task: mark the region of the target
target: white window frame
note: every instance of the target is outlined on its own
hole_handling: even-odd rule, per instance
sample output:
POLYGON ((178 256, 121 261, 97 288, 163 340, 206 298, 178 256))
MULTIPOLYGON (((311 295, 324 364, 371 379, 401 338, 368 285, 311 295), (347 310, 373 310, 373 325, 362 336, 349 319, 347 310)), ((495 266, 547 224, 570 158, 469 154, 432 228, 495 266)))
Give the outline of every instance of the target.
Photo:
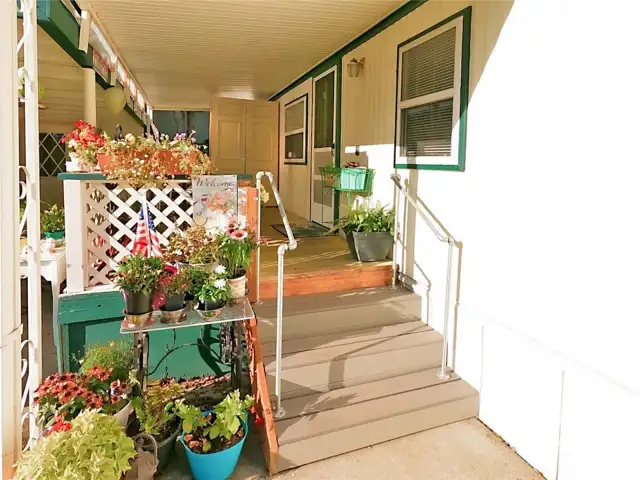
POLYGON ((307 154, 308 146, 307 142, 308 136, 308 95, 304 95, 295 99, 284 106, 283 117, 282 122, 283 120, 284 141, 283 145, 284 155, 284 163, 294 165, 307 165, 307 154), (289 131, 286 131, 286 113, 288 109, 300 103, 304 104, 303 112, 304 111, 303 127, 289 131), (286 140, 288 136, 296 135, 302 133, 303 135, 303 154, 302 158, 288 158, 286 155, 286 140))
POLYGON ((462 75, 463 17, 460 16, 398 48, 397 92, 396 134, 395 163, 400 165, 432 165, 457 166, 459 162, 459 149, 460 127, 459 122, 462 75), (403 69, 403 54, 410 49, 428 41, 452 28, 456 28, 455 53, 454 82, 453 88, 402 101, 402 95, 403 81, 402 77, 403 69), (452 134, 451 143, 451 156, 418 156, 412 159, 402 155, 402 114, 403 110, 432 103, 453 98, 452 134))

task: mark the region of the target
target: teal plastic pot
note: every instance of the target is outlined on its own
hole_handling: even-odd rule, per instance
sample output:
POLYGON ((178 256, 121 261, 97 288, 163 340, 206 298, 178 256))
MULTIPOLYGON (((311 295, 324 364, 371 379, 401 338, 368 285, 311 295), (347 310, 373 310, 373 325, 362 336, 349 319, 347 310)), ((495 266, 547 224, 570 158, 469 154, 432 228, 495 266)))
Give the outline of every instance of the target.
POLYGON ((60 240, 64 238, 65 234, 65 230, 60 230, 62 231, 48 232, 44 232, 44 237, 47 238, 52 238, 56 240, 60 240))
MULTIPOLYGON (((204 454, 193 453, 184 442, 184 433, 179 437, 184 447, 192 474, 195 480, 225 480, 229 478, 235 469, 248 433, 248 421, 241 422, 245 433, 243 438, 236 444, 230 448, 219 452, 204 454)), ((210 412, 203 412, 204 416, 210 412)))

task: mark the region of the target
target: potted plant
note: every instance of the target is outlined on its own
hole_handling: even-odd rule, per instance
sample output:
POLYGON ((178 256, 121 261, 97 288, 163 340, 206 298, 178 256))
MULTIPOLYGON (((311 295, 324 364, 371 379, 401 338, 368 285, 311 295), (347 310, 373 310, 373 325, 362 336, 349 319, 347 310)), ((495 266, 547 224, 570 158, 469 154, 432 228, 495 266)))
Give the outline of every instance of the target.
MULTIPOLYGON (((144 398, 136 398, 132 402, 136 420, 129 426, 129 433, 133 435, 142 432, 153 437, 157 445, 158 465, 158 472, 165 467, 173 452, 176 440, 181 431, 181 423, 176 410, 174 402, 184 396, 185 390, 176 380, 168 380, 155 383, 148 386, 144 398)), ((144 443, 142 447, 144 451, 154 452, 154 446, 144 443)))
POLYGON ((230 298, 230 292, 229 283, 227 279, 223 277, 214 275, 210 275, 208 279, 203 284, 198 294, 198 299, 200 302, 200 309, 206 312, 217 312, 229 302, 230 298))
POLYGON ((147 257, 140 255, 131 255, 125 259, 119 264, 115 283, 123 292, 126 303, 126 314, 131 315, 142 315, 152 312, 152 305, 153 295, 156 290, 159 281, 164 271, 164 260, 158 257, 147 257))
POLYGON ((371 208, 364 205, 353 209, 330 231, 334 231, 339 228, 344 234, 351 252, 355 251, 358 260, 362 262, 379 261, 385 260, 393 245, 393 236, 395 216, 394 211, 379 205, 371 208))
POLYGON ((239 228, 234 224, 230 224, 225 233, 218 236, 217 240, 218 248, 218 254, 217 259, 219 264, 225 268, 227 277, 230 285, 230 295, 232 299, 240 298, 246 296, 246 274, 251 261, 252 252, 256 249, 257 245, 253 235, 243 228, 239 228))
POLYGON ((83 411, 89 409, 94 409, 106 414, 118 414, 128 403, 128 398, 130 394, 130 381, 112 380, 112 370, 97 366, 87 370, 86 374, 67 373, 59 374, 54 374, 46 378, 36 391, 34 402, 38 406, 37 422, 45 431, 52 428, 55 423, 60 419, 68 421, 76 417, 83 411))
POLYGON ((185 297, 186 293, 189 288, 190 279, 188 269, 184 268, 179 269, 175 267, 167 265, 165 268, 165 273, 160 282, 160 289, 165 296, 165 303, 161 310, 163 313, 163 321, 168 322, 178 322, 184 319, 185 297))
POLYGON ((81 120, 74 124, 75 129, 64 136, 61 141, 68 149, 70 162, 66 162, 66 169, 70 172, 89 172, 95 169, 97 162, 97 156, 99 149, 105 145, 105 138, 98 128, 81 120))
POLYGON ((185 264, 212 272, 216 266, 215 261, 216 259, 217 247, 215 238, 208 233, 204 227, 195 225, 183 232, 174 232, 169 238, 169 244, 164 254, 167 261, 184 265, 185 264))
POLYGON ((59 242, 64 238, 65 232, 65 220, 64 209, 55 204, 49 207, 50 208, 43 211, 40 219, 41 229, 45 238, 51 238, 59 242))
POLYGON ((32 448, 23 452, 18 462, 14 480, 79 478, 80 479, 99 478, 103 480, 120 480, 131 467, 130 461, 136 456, 133 440, 126 435, 123 429, 113 418, 95 411, 85 411, 70 422, 61 421, 56 424, 56 429, 51 431, 37 442, 32 448))
POLYGON ((250 395, 241 400, 239 391, 237 390, 228 395, 211 411, 202 412, 196 407, 186 405, 182 402, 177 402, 178 414, 182 420, 182 427, 183 433, 180 438, 185 448, 192 475, 197 480, 223 480, 228 478, 234 471, 248 432, 248 410, 254 402, 250 395))
POLYGON ((80 364, 79 373, 87 375, 96 367, 100 367, 111 371, 109 381, 121 380, 119 381, 128 381, 135 356, 133 342, 126 340, 120 340, 94 344, 86 348, 84 355, 79 362, 80 364))

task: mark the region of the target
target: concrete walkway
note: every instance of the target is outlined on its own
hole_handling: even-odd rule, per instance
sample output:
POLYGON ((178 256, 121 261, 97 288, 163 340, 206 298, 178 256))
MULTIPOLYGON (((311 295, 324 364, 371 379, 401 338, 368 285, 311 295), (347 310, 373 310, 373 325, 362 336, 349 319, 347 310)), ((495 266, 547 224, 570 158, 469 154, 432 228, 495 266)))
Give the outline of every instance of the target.
MULTIPOLYGON (((476 420, 466 420, 360 450, 301 467, 272 477, 275 480, 487 480, 545 480, 532 468, 480 422, 476 420)), ((268 478, 256 435, 249 435, 240 462, 230 480, 263 480, 268 478)), ((178 451, 177 460, 167 471, 157 478, 179 480, 190 478, 184 452, 178 451)))

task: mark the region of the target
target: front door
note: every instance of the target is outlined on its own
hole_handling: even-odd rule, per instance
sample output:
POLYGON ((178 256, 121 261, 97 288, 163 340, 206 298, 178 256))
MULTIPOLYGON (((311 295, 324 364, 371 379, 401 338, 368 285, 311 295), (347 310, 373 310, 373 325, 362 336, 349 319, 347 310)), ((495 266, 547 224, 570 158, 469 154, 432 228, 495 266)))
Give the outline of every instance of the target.
POLYGON ((335 155, 336 123, 336 107, 337 67, 333 67, 313 80, 313 142, 311 160, 311 210, 310 215, 313 222, 327 226, 332 226, 334 218, 334 192, 331 188, 323 188, 320 167, 334 165, 335 155))

